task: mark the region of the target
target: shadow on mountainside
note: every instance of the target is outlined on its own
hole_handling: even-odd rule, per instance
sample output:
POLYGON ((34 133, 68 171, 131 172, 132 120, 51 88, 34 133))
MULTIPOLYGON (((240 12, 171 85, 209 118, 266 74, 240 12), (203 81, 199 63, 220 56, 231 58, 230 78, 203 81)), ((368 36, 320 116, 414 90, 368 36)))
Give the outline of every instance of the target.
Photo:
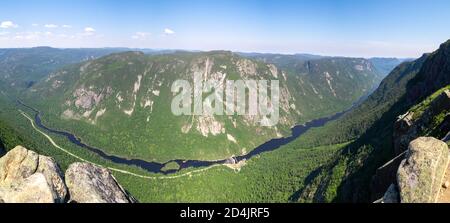
POLYGON ((294 202, 298 201, 308 188, 306 185, 308 185, 312 183, 321 173, 323 170, 324 166, 322 166, 313 171, 304 179, 303 183, 304 187, 303 187, 299 190, 293 193, 289 198, 289 202, 294 202))
POLYGON ((334 201, 341 202, 371 202, 370 185, 372 177, 377 169, 385 163, 395 157, 393 142, 393 126, 398 116, 404 114, 409 108, 411 104, 406 102, 406 98, 404 95, 398 102, 391 106, 389 110, 383 114, 381 118, 374 123, 371 127, 354 142, 350 144, 342 150, 341 156, 352 158, 346 162, 346 175, 344 179, 337 189, 337 195, 334 201))
POLYGON ((6 149, 1 139, 0 140, 0 157, 4 155, 5 155, 6 151, 6 149))

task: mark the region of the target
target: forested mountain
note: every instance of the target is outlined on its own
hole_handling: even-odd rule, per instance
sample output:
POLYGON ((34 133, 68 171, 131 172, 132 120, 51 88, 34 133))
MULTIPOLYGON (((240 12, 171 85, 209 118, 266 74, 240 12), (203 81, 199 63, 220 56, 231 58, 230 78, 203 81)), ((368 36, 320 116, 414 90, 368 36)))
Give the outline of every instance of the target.
MULTIPOLYGON (((440 46, 438 50, 429 55, 425 55, 415 61, 402 63, 384 79, 380 86, 366 101, 339 120, 328 125, 317 131, 315 144, 324 143, 322 139, 326 139, 325 143, 334 143, 351 140, 353 142, 345 147, 340 154, 326 165, 320 169, 320 174, 316 174, 314 180, 310 181, 309 185, 302 189, 300 200, 310 200, 318 202, 334 201, 339 202, 367 202, 374 198, 371 195, 370 184, 377 168, 397 155, 394 150, 394 124, 400 115, 404 114, 415 106, 434 93, 443 88, 450 84, 450 40, 440 46)), ((448 120, 444 118, 449 114, 444 112, 434 125, 444 125, 448 120)), ((426 135, 438 137, 446 133, 430 131, 426 135)))
POLYGON ((96 58, 115 52, 123 51, 126 49, 115 48, 93 49, 59 49, 47 47, 35 47, 37 48, 13 49, 0 49, 0 75, 1 85, 11 87, 12 90, 20 90, 31 86, 42 78, 46 77, 49 73, 61 68, 68 64, 72 64, 96 58))
MULTIPOLYGON (((327 57, 307 55, 244 54, 225 51, 199 52, 175 51, 123 51, 127 49, 106 49, 86 51, 64 52, 57 49, 35 48, 18 50, 8 53, 15 56, 2 57, 9 73, 4 75, 0 116, 3 120, 0 138, 8 150, 19 144, 44 154, 55 156, 65 169, 75 160, 63 153, 55 151, 53 146, 30 126, 29 121, 19 111, 31 112, 22 106, 13 105, 15 96, 41 111, 42 122, 52 128, 71 132, 88 144, 102 149, 105 153, 125 157, 160 162, 177 159, 214 160, 247 154, 263 143, 271 139, 290 136, 292 126, 339 112, 351 107, 358 99, 370 93, 383 76, 370 60, 359 58, 327 57), (203 80, 213 79, 222 80, 280 80, 280 123, 271 127, 259 126, 260 117, 242 116, 174 116, 171 111, 171 102, 174 96, 171 87, 174 81, 181 79, 193 84, 193 74, 200 74, 203 80), (29 51, 45 51, 34 56, 29 51), (46 51, 53 51, 60 58, 52 58, 52 53, 46 51), (7 74, 17 74, 16 79, 7 74)), ((150 182, 137 178, 119 174, 119 181, 144 201, 285 201, 344 201, 348 200, 337 186, 342 185, 338 174, 344 165, 346 171, 357 170, 355 162, 348 164, 344 162, 369 156, 372 141, 359 136, 367 134, 376 135, 375 142, 383 142, 383 137, 389 134, 384 131, 383 124, 396 118, 396 114, 407 110, 412 102, 394 108, 399 110, 391 114, 392 107, 404 98, 408 91, 410 80, 416 76, 429 54, 415 61, 402 63, 383 81, 378 89, 363 103, 337 121, 323 128, 314 129, 295 141, 276 151, 231 167, 234 171, 243 168, 240 174, 232 175, 222 168, 202 174, 197 180, 151 181, 152 188, 142 191, 142 185, 150 182), (207 181, 208 193, 201 190, 185 191, 184 187, 204 188, 207 181), (228 193, 218 194, 225 188, 231 188, 228 193), (257 181, 266 182, 258 186, 257 181), (234 180, 223 181, 224 177, 234 180), (348 144, 350 140, 360 139, 348 144), (163 190, 168 187, 174 190, 163 190)), ((110 165, 143 174, 149 174, 136 167, 113 164, 71 144, 55 135, 50 134, 59 144, 83 157, 106 166, 110 165)), ((378 162, 364 166, 372 169, 392 155, 388 149, 376 158, 378 162)), ((359 191, 348 190, 357 195, 359 191)), ((360 188, 366 189, 361 181, 360 188)))
POLYGON ((49 77, 29 89, 27 97, 32 98, 43 112, 47 120, 59 128, 72 131, 87 141, 105 148, 111 152, 129 157, 138 157, 147 159, 168 160, 175 158, 206 159, 218 159, 247 153, 260 144, 272 138, 290 135, 290 128, 296 124, 336 113, 350 106, 355 101, 369 92, 378 81, 378 76, 371 63, 364 59, 344 58, 335 58, 327 60, 313 60, 305 64, 298 73, 289 73, 272 64, 245 58, 230 52, 215 51, 194 53, 190 52, 179 52, 170 54, 149 56, 138 52, 129 52, 115 54, 69 67, 52 73, 49 77), (169 115, 173 94, 170 89, 173 82, 180 79, 193 83, 193 76, 198 73, 202 75, 203 80, 242 80, 259 79, 280 81, 280 116, 278 125, 271 127, 261 127, 258 123, 262 117, 242 116, 214 116, 206 117, 169 115))

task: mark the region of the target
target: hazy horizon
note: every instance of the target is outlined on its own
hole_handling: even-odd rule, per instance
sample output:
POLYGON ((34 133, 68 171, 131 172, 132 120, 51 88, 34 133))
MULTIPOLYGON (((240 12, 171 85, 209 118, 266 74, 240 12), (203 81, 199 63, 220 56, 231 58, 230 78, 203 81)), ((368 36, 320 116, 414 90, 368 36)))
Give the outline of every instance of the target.
MULTIPOLYGON (((136 50, 137 51, 153 51, 157 52, 168 51, 173 51, 196 52, 205 52, 224 51, 228 51, 233 53, 254 54, 278 55, 308 55, 315 56, 326 57, 361 58, 369 59, 372 58, 387 58, 404 59, 408 60, 409 59, 415 59, 419 57, 404 57, 382 56, 378 56, 362 57, 354 56, 332 55, 327 55, 311 53, 306 52, 290 53, 285 53, 263 52, 241 51, 234 51, 225 49, 207 50, 183 49, 170 49, 160 48, 162 49, 154 48, 144 48, 118 47, 113 47, 115 46, 109 47, 59 47, 47 46, 41 45, 43 46, 19 47, 0 47, 0 49, 23 49, 42 48, 65 49, 127 49, 132 51, 136 50)), ((430 53, 432 52, 424 52, 424 54, 430 53)))
POLYGON ((224 2, 197 0, 190 1, 170 0, 161 2, 155 1, 116 1, 112 2, 103 0, 67 2, 51 0, 35 1, 18 0, 3 3, 0 15, 0 48, 27 48, 41 46, 50 46, 56 48, 109 48, 176 49, 194 51, 226 50, 236 52, 246 52, 284 54, 309 54, 329 56, 360 57, 368 58, 375 57, 415 58, 438 49, 440 44, 450 38, 450 32, 444 28, 450 26, 450 16, 444 11, 450 7, 450 1, 437 0, 431 4, 418 0, 388 0, 355 2, 348 0, 293 1, 255 0, 242 1, 232 0, 224 2))

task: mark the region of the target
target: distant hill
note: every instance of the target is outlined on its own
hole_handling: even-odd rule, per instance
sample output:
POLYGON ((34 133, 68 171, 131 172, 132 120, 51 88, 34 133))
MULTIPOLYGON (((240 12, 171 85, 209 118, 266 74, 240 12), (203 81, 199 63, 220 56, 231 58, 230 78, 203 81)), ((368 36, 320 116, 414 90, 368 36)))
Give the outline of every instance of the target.
POLYGON ((123 49, 110 48, 100 49, 59 49, 47 47, 35 47, 37 48, 17 49, 0 49, 0 67, 2 68, 0 71, 0 84, 9 86, 17 90, 28 88, 41 79, 47 76, 48 74, 69 64, 77 63, 93 59, 115 52, 123 51, 123 49))
POLYGON ((397 58, 381 58, 377 57, 379 58, 371 58, 369 59, 375 67, 383 77, 387 76, 392 70, 400 64, 404 62, 407 62, 415 60, 411 58, 405 58, 401 59, 397 58))

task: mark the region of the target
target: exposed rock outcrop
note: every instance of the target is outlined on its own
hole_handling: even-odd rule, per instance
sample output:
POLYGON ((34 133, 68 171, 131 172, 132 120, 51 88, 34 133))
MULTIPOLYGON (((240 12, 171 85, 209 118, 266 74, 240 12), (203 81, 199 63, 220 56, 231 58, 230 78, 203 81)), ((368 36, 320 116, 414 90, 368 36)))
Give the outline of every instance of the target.
POLYGON ((48 183, 45 176, 41 173, 36 173, 26 178, 9 183, 11 184, 4 185, 0 187, 0 198, 3 202, 8 203, 55 203, 55 194, 54 192, 48 183))
MULTIPOLYGON (((444 88, 436 92, 418 104, 409 109, 409 111, 403 115, 399 116, 394 125, 393 132, 393 141, 394 151, 396 155, 400 154, 409 153, 408 147, 410 146, 410 142, 421 136, 432 136, 446 142, 450 140, 450 92, 448 88, 444 88)), ((372 180, 371 189, 372 200, 380 197, 390 184, 391 183, 396 183, 397 172, 400 162, 403 158, 399 156, 390 161, 378 169, 372 180)))
MULTIPOLYGON (((436 128, 435 127, 433 122, 435 117, 450 110, 450 91, 447 89, 430 101, 424 101, 416 107, 412 109, 414 111, 409 111, 405 114, 399 117, 394 126, 394 149, 396 154, 400 154, 407 149, 409 142, 423 134, 424 130, 436 128)), ((435 131, 442 133, 446 133, 450 131, 450 115, 446 115, 435 131)), ((438 138, 444 137, 445 134, 440 137, 438 138)))
POLYGON ((401 202, 406 203, 431 203, 437 201, 443 178, 449 162, 449 153, 447 144, 441 141, 431 137, 420 137, 410 143, 408 151, 405 158, 400 165, 397 174, 397 181, 399 189, 401 202))
POLYGON ((82 108, 88 110, 90 110, 101 101, 104 97, 105 96, 103 92, 99 93, 97 93, 91 90, 83 88, 79 88, 74 92, 75 102, 74 102, 76 107, 78 108, 82 108))
POLYGON ((58 196, 58 202, 62 202, 66 199, 64 199, 68 193, 67 188, 63 180, 63 175, 58 165, 53 158, 48 157, 39 155, 39 164, 37 170, 37 172, 41 173, 45 176, 47 181, 52 185, 52 189, 55 191, 58 196))
POLYGON ((66 172, 66 181, 57 163, 52 158, 40 155, 21 146, 18 146, 10 151, 4 156, 0 158, 0 203, 60 203, 65 202, 70 198, 71 202, 86 203, 123 203, 136 202, 136 200, 123 189, 107 169, 87 163, 73 163, 66 172))
POLYGON ((64 202, 67 194, 67 192, 61 172, 57 164, 52 158, 39 155, 32 151, 28 150, 21 146, 17 146, 0 159, 0 198, 6 202, 64 202))
POLYGON ((417 137, 417 131, 414 125, 413 117, 414 113, 410 112, 407 113, 403 115, 401 115, 395 123, 394 126, 394 132, 393 136, 394 140, 394 148, 395 154, 400 154, 407 150, 409 143, 410 142, 417 137))
POLYGON ((66 182, 70 192, 70 197, 71 201, 79 203, 127 203, 134 202, 134 199, 128 195, 124 189, 120 186, 112 175, 107 169, 87 163, 75 163, 70 165, 66 173, 66 182))

